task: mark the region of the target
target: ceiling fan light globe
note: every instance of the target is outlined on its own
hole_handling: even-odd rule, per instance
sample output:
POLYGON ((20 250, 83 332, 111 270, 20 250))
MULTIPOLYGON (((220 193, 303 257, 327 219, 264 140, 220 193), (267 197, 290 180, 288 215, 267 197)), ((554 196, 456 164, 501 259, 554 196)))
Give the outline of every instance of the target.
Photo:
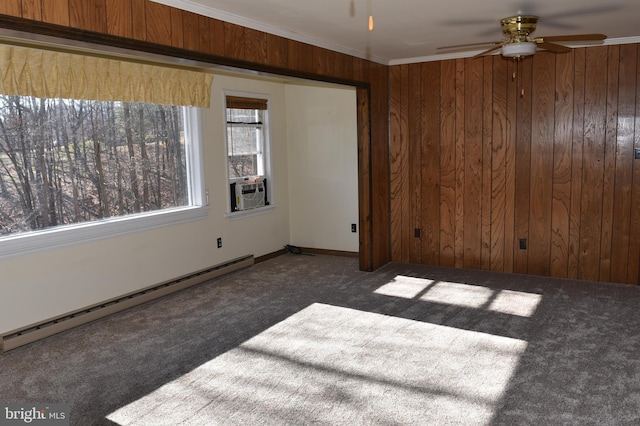
POLYGON ((533 55, 536 51, 538 45, 534 42, 519 42, 515 43, 508 43, 502 46, 501 50, 501 54, 506 57, 515 57, 515 58, 533 55))

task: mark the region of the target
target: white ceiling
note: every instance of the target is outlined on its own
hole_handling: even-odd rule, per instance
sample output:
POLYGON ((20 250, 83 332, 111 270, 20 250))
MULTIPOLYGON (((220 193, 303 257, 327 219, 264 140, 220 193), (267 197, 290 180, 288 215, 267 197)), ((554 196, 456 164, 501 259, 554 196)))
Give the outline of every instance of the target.
POLYGON ((469 43, 501 41, 502 37, 499 19, 518 14, 532 14, 540 17, 535 36, 599 33, 607 34, 606 44, 640 42, 640 0, 357 0, 153 0, 161 3, 225 21, 386 64, 398 64, 470 56, 484 49, 476 46, 463 52, 435 50, 439 47, 469 43), (369 11, 373 13, 375 25, 373 33, 367 30, 369 11))

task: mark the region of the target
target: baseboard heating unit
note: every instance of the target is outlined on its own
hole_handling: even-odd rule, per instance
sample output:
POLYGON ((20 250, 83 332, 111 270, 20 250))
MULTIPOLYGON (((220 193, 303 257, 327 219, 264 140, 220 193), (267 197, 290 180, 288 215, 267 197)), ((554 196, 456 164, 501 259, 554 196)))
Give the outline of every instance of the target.
POLYGON ((190 287, 240 269, 248 267, 254 264, 254 255, 247 255, 184 276, 106 301, 16 330, 11 331, 1 336, 0 353, 8 351, 24 345, 101 318, 190 287))

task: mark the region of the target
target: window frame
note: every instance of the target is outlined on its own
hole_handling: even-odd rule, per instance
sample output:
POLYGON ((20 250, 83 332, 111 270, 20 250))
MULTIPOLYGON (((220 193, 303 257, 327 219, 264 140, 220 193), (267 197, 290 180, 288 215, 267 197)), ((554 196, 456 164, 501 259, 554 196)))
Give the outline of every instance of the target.
POLYGON ((0 259, 22 255, 57 248, 92 242, 116 236, 120 236, 175 224, 202 219, 208 215, 208 205, 205 186, 202 127, 202 113, 200 108, 192 107, 183 107, 183 114, 185 122, 184 130, 186 138, 189 142, 185 147, 185 157, 186 163, 190 205, 108 218, 94 221, 59 226, 41 230, 0 237, 0 259))
POLYGON ((238 218, 260 214, 273 210, 276 206, 274 202, 273 178, 271 162, 271 97, 267 94, 263 94, 230 90, 223 90, 222 102, 223 106, 224 139, 225 153, 226 199, 226 212, 225 216, 231 218, 238 218), (265 178, 267 182, 268 202, 265 206, 258 207, 247 210, 231 211, 231 195, 230 186, 233 182, 237 182, 239 178, 231 178, 229 174, 229 137, 227 129, 227 97, 240 97, 266 100, 267 108, 263 110, 262 137, 262 154, 257 156, 262 157, 264 174, 260 176, 265 178))

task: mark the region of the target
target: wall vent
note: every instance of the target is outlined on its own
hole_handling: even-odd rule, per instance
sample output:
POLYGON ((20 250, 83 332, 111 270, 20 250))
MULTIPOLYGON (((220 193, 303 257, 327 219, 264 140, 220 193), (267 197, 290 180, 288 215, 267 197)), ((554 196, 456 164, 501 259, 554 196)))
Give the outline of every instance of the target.
POLYGON ((204 282, 231 272, 248 267, 254 264, 254 255, 247 255, 190 274, 100 303, 28 326, 20 329, 11 331, 1 336, 0 353, 5 352, 35 341, 124 310, 204 282))

